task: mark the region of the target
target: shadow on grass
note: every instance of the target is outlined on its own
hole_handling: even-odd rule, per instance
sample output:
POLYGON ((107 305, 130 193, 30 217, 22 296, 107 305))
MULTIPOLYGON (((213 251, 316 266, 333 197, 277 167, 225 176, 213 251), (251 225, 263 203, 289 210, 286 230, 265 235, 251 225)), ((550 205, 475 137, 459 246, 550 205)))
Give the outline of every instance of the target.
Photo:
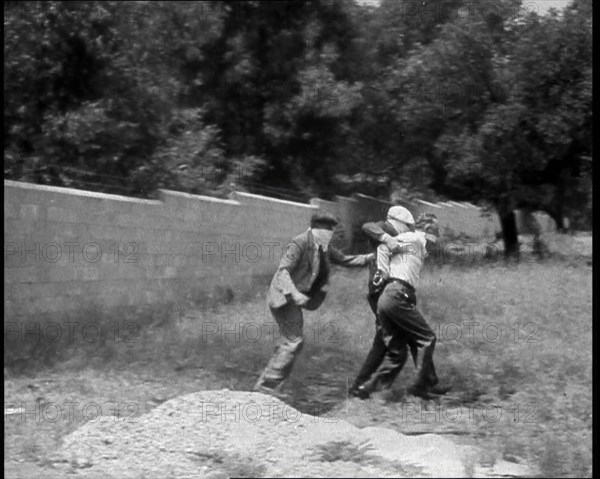
POLYGON ((192 458, 205 466, 209 466, 211 473, 211 477, 215 479, 226 479, 232 477, 248 478, 257 477, 255 478, 265 477, 266 472, 266 468, 263 464, 258 464, 251 458, 242 456, 236 453, 228 453, 221 451, 214 451, 210 453, 192 453, 192 458))
POLYGON ((354 444, 349 441, 332 441, 327 443, 318 445, 307 454, 306 459, 316 462, 327 462, 332 463, 340 461, 343 462, 353 462, 360 466, 369 465, 392 471, 399 477, 416 477, 423 472, 423 468, 415 465, 402 463, 398 461, 391 461, 372 453, 375 448, 366 441, 358 445, 354 444))

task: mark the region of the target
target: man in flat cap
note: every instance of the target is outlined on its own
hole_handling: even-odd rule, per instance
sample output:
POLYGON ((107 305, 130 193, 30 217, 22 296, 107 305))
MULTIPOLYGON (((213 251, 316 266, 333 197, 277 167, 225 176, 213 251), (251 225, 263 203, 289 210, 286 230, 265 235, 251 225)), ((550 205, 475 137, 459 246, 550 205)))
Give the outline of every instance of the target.
POLYGON ((330 245, 337 222, 335 217, 327 213, 317 213, 312 217, 309 229, 292 240, 288 245, 270 285, 267 296, 268 305, 281 333, 281 341, 276 347, 274 354, 253 388, 258 391, 277 392, 290 373, 295 360, 303 345, 303 309, 314 311, 320 306, 326 297, 326 293, 323 289, 328 281, 331 263, 349 267, 367 266, 373 259, 375 254, 359 255, 346 255, 330 245))
POLYGON ((375 241, 382 242, 377 248, 376 263, 369 287, 369 301, 376 315, 376 334, 370 351, 363 366, 350 390, 351 395, 365 399, 374 391, 389 388, 405 364, 410 350, 418 370, 416 382, 408 388, 409 394, 427 398, 431 393, 445 393, 448 388, 443 387, 435 388, 438 382, 433 360, 436 337, 433 331, 416 308, 416 289, 421 269, 429 247, 436 242, 439 234, 437 218, 430 214, 421 215, 416 224, 411 213, 403 207, 396 206, 390 209, 386 225, 372 223, 364 225, 363 230, 375 241), (422 348, 422 355, 418 358, 418 348, 422 348), (392 226, 398 233, 392 237, 392 226), (416 227, 417 232, 411 232, 416 227))

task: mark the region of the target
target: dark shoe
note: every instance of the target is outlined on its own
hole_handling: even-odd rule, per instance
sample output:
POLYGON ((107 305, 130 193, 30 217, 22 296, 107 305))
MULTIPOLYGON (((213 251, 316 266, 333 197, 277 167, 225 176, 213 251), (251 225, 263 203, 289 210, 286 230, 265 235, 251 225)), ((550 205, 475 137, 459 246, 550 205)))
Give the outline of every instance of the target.
POLYGON ((412 396, 418 397, 424 399, 431 399, 436 396, 434 396, 429 393, 427 389, 411 387, 407 389, 407 395, 412 396))
POLYGON ((451 386, 437 385, 430 387, 421 387, 415 386, 407 388, 407 394, 425 399, 430 399, 430 398, 444 395, 451 390, 451 386))
POLYGON ((262 388, 266 388, 270 390, 273 389, 279 389, 285 379, 266 378, 263 371, 253 387, 253 391, 257 391, 262 388))
POLYGON ((359 387, 354 387, 350 388, 349 393, 350 396, 360 398, 358 399, 364 400, 369 398, 370 394, 368 390, 362 386, 357 386, 359 387))
POLYGON ((429 393, 431 394, 438 395, 444 395, 451 391, 452 387, 453 386, 441 384, 433 387, 429 389, 429 393))

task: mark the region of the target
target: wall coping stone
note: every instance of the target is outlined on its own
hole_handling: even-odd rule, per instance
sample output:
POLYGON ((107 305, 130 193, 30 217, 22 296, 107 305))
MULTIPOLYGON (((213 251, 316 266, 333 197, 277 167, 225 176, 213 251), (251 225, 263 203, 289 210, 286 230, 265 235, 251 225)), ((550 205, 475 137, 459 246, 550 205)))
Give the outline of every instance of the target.
POLYGON ((143 199, 134 197, 96 192, 65 187, 61 187, 13 181, 11 180, 4 180, 4 186, 17 188, 25 190, 34 190, 83 197, 121 201, 133 202, 143 204, 162 204, 160 200, 143 199))
POLYGON ((162 189, 158 189, 159 193, 161 197, 174 196, 189 199, 205 201, 235 205, 241 205, 241 203, 237 201, 230 199, 225 199, 202 195, 198 195, 170 190, 162 189))

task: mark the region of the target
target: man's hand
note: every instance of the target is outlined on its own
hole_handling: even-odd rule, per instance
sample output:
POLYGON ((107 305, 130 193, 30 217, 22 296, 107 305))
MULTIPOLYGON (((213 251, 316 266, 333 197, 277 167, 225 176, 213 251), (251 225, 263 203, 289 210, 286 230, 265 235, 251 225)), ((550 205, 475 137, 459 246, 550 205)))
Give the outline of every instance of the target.
POLYGON ((292 294, 292 299, 294 303, 298 306, 304 306, 308 302, 310 298, 306 295, 298 291, 293 293, 292 294))
POLYGON ((386 234, 384 238, 383 237, 383 242, 390 251, 392 253, 397 253, 401 252, 402 246, 402 242, 391 236, 386 234))
POLYGON ((385 274, 380 270, 379 271, 378 269, 374 275, 372 282, 374 287, 378 289, 382 287, 384 284, 386 280, 385 274))

